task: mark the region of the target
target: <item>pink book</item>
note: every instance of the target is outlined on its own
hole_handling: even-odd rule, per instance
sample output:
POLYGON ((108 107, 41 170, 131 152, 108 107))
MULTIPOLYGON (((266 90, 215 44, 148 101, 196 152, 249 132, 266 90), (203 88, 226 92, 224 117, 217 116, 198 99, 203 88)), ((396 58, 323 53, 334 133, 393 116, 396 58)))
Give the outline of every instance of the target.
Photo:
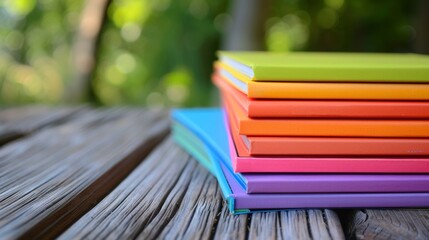
POLYGON ((295 156, 287 157, 263 156, 254 157, 250 156, 242 156, 238 154, 237 149, 241 149, 246 147, 242 141, 233 140, 230 129, 229 124, 225 124, 229 127, 227 133, 232 164, 234 172, 257 172, 300 173, 388 173, 429 173, 429 158, 423 158, 401 157, 396 158, 384 157, 365 158, 353 157, 293 157, 295 156))

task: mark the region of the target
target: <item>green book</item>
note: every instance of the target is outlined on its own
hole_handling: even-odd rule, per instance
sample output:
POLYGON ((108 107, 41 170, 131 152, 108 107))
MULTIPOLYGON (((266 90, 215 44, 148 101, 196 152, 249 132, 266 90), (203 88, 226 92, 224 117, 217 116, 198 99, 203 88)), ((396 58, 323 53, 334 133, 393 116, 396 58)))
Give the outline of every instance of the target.
POLYGON ((221 62, 229 66, 239 72, 247 78, 241 80, 262 81, 311 81, 315 82, 322 81, 327 82, 331 81, 338 82, 414 82, 418 83, 429 82, 429 56, 409 53, 404 54, 382 53, 334 53, 312 52, 292 52, 286 53, 264 52, 233 52, 221 51, 217 53, 221 62))

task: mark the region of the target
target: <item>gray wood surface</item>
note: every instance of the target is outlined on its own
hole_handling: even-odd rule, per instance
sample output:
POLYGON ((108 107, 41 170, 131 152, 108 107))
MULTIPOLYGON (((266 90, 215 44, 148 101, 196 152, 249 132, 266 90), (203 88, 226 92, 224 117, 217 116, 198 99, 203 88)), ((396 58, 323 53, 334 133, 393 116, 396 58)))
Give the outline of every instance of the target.
POLYGON ((348 225, 348 237, 354 239, 402 239, 406 240, 411 239, 429 239, 429 210, 408 209, 400 210, 387 210, 368 209, 355 211, 350 215, 352 216, 348 225))
POLYGON ((344 239, 344 235, 338 218, 335 212, 331 210, 316 210, 310 209, 308 210, 291 210, 279 212, 265 213, 256 213, 252 215, 249 233, 249 239, 329 239, 344 239))
POLYGON ((184 152, 175 145, 169 138, 161 145, 110 194, 94 208, 77 222, 59 238, 61 239, 82 238, 97 239, 138 238, 151 239, 159 236, 173 238, 206 237, 210 236, 212 228, 221 200, 215 178, 211 176, 184 152))
POLYGON ((226 239, 235 240, 235 239, 239 240, 246 239, 249 227, 248 224, 250 221, 251 215, 235 215, 235 216, 231 214, 226 206, 222 207, 215 232, 214 239, 226 239))
POLYGON ((234 216, 230 214, 223 200, 215 178, 169 138, 158 144, 167 135, 169 122, 166 112, 127 108, 107 109, 92 109, 87 107, 55 108, 39 106, 6 109, 0 110, 0 150, 0 239, 40 237, 51 238, 59 235, 63 239, 110 239, 127 238, 150 239, 158 238, 179 239, 344 239, 343 229, 349 239, 429 239, 429 210, 379 210, 375 209, 334 211, 326 209, 295 210, 234 216))
POLYGON ((215 178, 199 165, 195 160, 173 143, 171 139, 167 139, 144 161, 110 194, 62 235, 61 239, 85 238, 94 239, 107 239, 128 238, 151 239, 155 238, 168 239, 207 239, 211 238, 220 239, 292 239, 298 237, 304 239, 316 238, 329 239, 345 239, 338 218, 332 210, 294 210, 270 213, 258 213, 251 215, 234 216, 229 213, 224 203, 215 178))
POLYGON ((165 113, 118 109, 111 110, 88 110, 82 112, 62 125, 41 130, 25 138, 17 140, 4 146, 0 151, 0 234, 1 238, 30 237, 52 237, 61 232, 91 208, 116 186, 142 159, 161 139, 166 134, 168 127, 168 121, 165 113))
POLYGON ((0 109, 0 146, 6 143, 29 134, 44 127, 55 125, 65 121, 79 111, 83 109, 82 107, 67 107, 55 108, 43 106, 25 106, 21 107, 4 109, 0 109))

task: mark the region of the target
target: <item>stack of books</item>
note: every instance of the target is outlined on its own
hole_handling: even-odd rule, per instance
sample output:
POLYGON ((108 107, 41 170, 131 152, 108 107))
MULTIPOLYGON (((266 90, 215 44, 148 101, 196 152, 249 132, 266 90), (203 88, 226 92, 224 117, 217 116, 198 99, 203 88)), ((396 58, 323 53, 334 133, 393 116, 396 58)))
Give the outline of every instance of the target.
POLYGON ((223 108, 215 109, 178 109, 173 111, 173 136, 178 143, 189 152, 216 176, 231 212, 238 213, 296 208, 429 207, 429 57, 412 54, 301 53, 231 52, 219 52, 220 61, 215 63, 215 72, 212 79, 221 92, 223 108))

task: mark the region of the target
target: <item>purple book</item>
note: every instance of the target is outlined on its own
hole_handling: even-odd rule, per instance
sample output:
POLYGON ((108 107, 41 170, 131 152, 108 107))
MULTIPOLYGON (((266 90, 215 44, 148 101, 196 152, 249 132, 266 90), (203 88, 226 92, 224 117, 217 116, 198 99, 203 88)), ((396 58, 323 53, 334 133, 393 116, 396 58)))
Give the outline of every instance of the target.
POLYGON ((384 175, 380 174, 367 175, 359 174, 242 174, 245 184, 246 193, 301 193, 310 192, 314 193, 343 192, 364 192, 368 193, 375 192, 388 192, 392 193, 399 192, 429 192, 429 175, 394 175, 388 174, 384 175))

